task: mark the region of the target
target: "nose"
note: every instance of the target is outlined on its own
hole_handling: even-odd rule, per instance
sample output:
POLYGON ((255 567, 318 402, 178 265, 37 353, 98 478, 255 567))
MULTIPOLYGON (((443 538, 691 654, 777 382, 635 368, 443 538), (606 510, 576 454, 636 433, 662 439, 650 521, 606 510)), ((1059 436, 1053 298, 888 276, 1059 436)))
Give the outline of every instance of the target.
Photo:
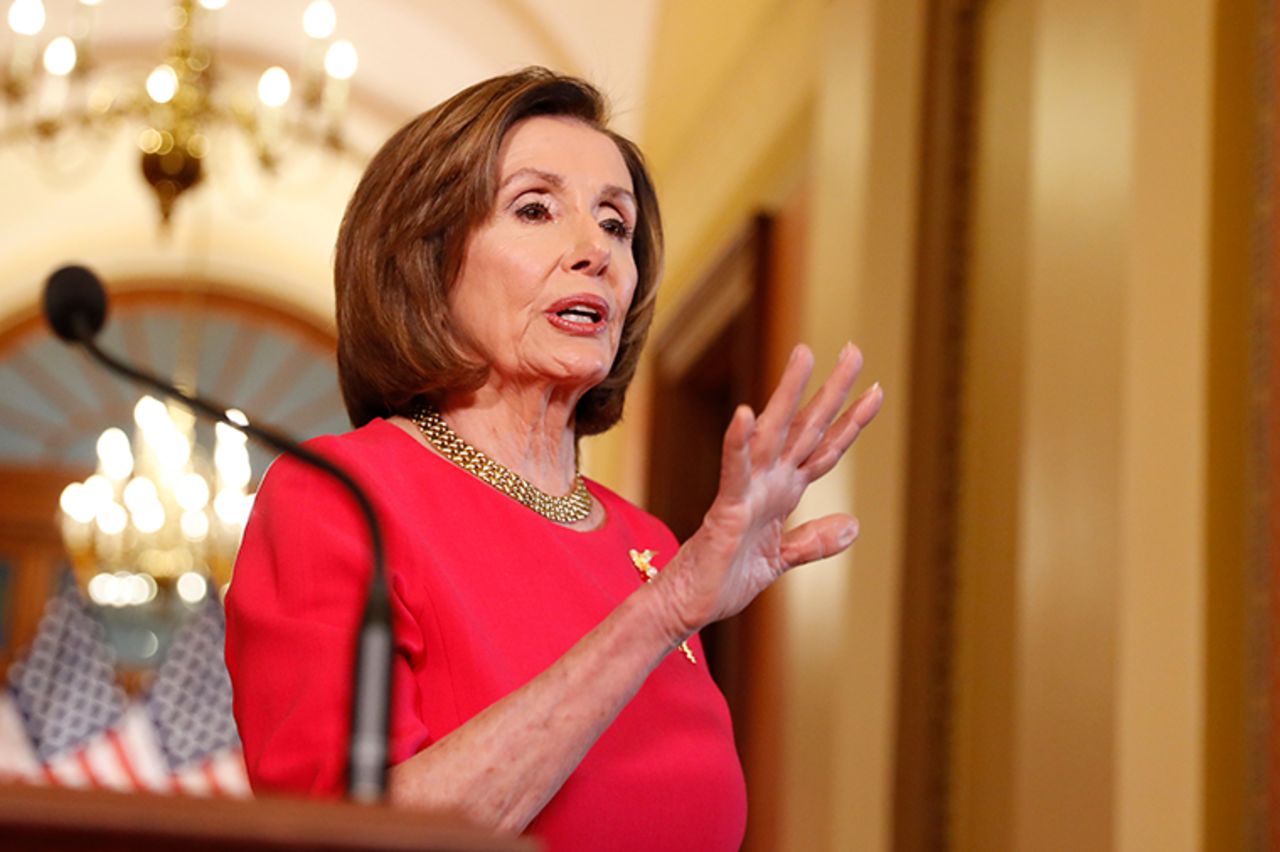
POLYGON ((562 265, 566 271, 593 276, 600 276, 607 270, 611 255, 611 247, 606 243, 607 237, 594 219, 590 219, 589 224, 579 227, 576 232, 574 245, 564 258, 562 265))

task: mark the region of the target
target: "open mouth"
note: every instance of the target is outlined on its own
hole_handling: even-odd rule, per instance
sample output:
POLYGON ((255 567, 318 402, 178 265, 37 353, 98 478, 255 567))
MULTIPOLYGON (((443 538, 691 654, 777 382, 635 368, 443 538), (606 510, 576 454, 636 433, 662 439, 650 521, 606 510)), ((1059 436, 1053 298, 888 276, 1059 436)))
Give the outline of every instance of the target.
POLYGON ((556 316, 571 322, 585 324, 591 324, 600 322, 603 318, 599 312, 583 307, 575 307, 556 312, 556 316))
POLYGON ((546 314, 549 321, 559 329, 576 334, 593 335, 607 327, 608 305, 603 299, 593 294, 579 294, 558 301, 549 307, 546 314))

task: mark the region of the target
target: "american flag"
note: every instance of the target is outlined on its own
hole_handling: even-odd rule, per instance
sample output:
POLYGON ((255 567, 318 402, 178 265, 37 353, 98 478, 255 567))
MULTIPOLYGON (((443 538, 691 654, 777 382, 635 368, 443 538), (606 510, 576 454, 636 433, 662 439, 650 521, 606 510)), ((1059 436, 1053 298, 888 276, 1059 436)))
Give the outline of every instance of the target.
POLYGON ((222 662, 220 651, 210 661, 198 651, 208 644, 211 630, 221 635, 221 614, 214 618, 203 611, 176 635, 146 703, 131 702, 115 680, 114 659, 103 630, 68 574, 45 610, 26 658, 10 667, 8 687, 0 690, 0 778, 75 787, 182 792, 207 795, 248 795, 248 788, 238 743, 192 730, 188 737, 166 736, 160 730, 175 731, 192 720, 179 711, 197 701, 209 702, 200 730, 235 733, 227 698, 224 720, 219 721, 222 704, 212 699, 208 686, 222 662), (201 661, 195 679, 184 677, 180 661, 201 661), (165 746, 165 742, 191 741, 185 752, 165 746), (182 690, 196 687, 198 698, 185 697, 182 690), (157 694, 163 685, 164 699, 157 694))
POLYGON ((176 790, 196 794, 243 795, 249 792, 232 710, 232 689, 223 657, 225 624, 221 603, 209 597, 196 615, 183 625, 171 644, 146 702, 147 711, 152 720, 176 790))

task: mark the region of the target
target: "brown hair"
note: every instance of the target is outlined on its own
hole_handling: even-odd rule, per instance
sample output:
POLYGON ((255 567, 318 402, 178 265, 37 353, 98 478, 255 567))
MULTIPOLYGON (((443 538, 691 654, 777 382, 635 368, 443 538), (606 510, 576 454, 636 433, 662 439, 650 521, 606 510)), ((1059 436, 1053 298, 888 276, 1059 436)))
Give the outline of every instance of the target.
POLYGON ((662 256, 662 232, 655 188, 636 145, 606 128, 607 108, 602 94, 589 83, 535 66, 473 85, 415 118, 394 134, 372 159, 348 205, 338 237, 335 262, 339 381, 349 417, 357 427, 377 417, 408 413, 420 399, 437 400, 445 393, 473 391, 487 380, 488 366, 466 359, 459 350, 460 333, 452 327, 448 295, 461 270, 468 236, 491 214, 497 190, 500 147, 507 132, 520 120, 539 115, 574 117, 613 139, 630 172, 638 210, 632 245, 639 280, 608 377, 581 397, 574 416, 578 436, 600 433, 617 422, 652 319, 662 256))

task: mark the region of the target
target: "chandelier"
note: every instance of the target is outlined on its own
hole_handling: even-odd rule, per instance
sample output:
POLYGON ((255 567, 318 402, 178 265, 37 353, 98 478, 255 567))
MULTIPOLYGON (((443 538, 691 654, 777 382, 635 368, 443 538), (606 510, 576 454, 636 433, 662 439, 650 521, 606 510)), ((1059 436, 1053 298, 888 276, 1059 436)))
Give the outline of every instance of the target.
POLYGON ((336 13, 330 0, 314 0, 305 7, 301 22, 307 40, 298 69, 300 97, 294 97, 293 78, 281 65, 264 69, 258 79, 256 98, 227 95, 211 34, 215 19, 228 0, 174 0, 166 15, 170 38, 165 52, 147 73, 115 73, 95 62, 93 31, 101 0, 75 0, 68 32, 42 39, 47 14, 42 0, 12 0, 6 20, 12 33, 12 51, 3 67, 4 122, 0 122, 0 143, 24 139, 48 148, 73 131, 110 131, 123 122, 141 126, 137 139, 142 176, 156 197, 162 225, 169 224, 177 200, 204 180, 214 146, 210 134, 215 127, 232 127, 249 141, 264 172, 274 172, 290 144, 301 140, 339 152, 348 151, 341 129, 351 81, 357 66, 357 51, 350 41, 335 38, 336 13))
MULTIPOLYGON (((145 607, 156 611, 200 603, 212 591, 224 591, 254 495, 248 492, 252 474, 245 433, 223 423, 216 425, 213 459, 194 441, 194 414, 146 395, 134 407, 135 432, 132 441, 121 428, 107 428, 97 440, 98 470, 84 481, 68 484, 60 497, 60 528, 77 580, 95 604, 115 608, 145 607)), ((232 409, 226 413, 235 423, 248 424, 241 412, 232 409)))

